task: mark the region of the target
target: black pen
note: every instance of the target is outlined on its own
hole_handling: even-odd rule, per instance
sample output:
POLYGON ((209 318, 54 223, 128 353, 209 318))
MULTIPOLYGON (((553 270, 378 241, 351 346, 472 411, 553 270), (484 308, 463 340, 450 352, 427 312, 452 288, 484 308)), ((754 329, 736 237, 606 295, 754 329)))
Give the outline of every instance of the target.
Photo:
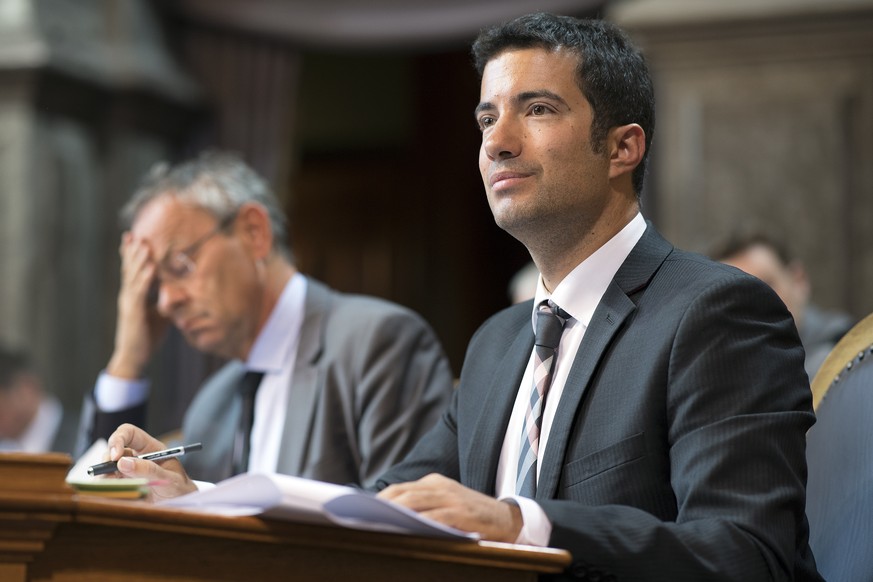
MULTIPOLYGON (((158 461, 181 456, 187 453, 197 451, 202 449, 202 443, 194 443, 189 445, 179 446, 159 451, 143 454, 136 457, 136 458, 145 460, 158 461)), ((117 461, 108 461, 89 467, 87 470, 88 475, 94 476, 112 473, 117 470, 117 461)))

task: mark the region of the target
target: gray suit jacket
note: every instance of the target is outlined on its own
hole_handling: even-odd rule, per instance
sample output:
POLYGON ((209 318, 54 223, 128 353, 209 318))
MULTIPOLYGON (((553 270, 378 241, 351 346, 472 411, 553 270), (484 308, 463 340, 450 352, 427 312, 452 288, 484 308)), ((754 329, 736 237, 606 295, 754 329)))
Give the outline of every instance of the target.
MULTIPOLYGON (((441 415, 453 391, 453 377, 447 359, 431 328, 414 312, 381 299, 337 293, 309 277, 305 301, 304 314, 278 462, 278 472, 336 483, 368 483, 404 456, 441 415)), ((183 425, 185 442, 203 442, 203 450, 183 458, 191 478, 215 482, 231 476, 231 450, 240 409, 235 390, 245 371, 241 362, 231 361, 205 382, 187 410, 183 425)), ((111 422, 142 422, 142 418, 121 419, 116 412, 111 422)))
MULTIPOLYGON (((650 226, 614 278, 594 314, 569 375, 544 452, 536 499, 553 524, 550 545, 571 550, 574 563, 559 579, 710 581, 819 580, 809 546, 805 513, 805 433, 814 421, 808 383, 803 368, 803 351, 790 315, 769 287, 735 269, 674 249, 650 226)), ((493 496, 498 459, 517 388, 532 349, 531 301, 497 313, 477 331, 470 343, 457 392, 445 416, 403 462, 379 479, 377 488, 438 472, 493 496)))

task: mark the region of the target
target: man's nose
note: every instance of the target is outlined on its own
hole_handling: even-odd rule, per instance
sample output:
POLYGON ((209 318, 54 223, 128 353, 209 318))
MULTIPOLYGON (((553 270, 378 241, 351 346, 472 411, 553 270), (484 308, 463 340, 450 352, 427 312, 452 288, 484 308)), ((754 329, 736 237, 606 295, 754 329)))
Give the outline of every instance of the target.
POLYGON ((160 314, 165 317, 170 318, 173 312, 175 307, 183 301, 187 295, 183 284, 177 281, 161 280, 157 288, 157 309, 160 314))
POLYGON ((521 152, 523 140, 523 131, 519 124, 510 117, 500 117, 486 131, 483 137, 483 148, 488 158, 492 160, 510 158, 518 156, 521 152))

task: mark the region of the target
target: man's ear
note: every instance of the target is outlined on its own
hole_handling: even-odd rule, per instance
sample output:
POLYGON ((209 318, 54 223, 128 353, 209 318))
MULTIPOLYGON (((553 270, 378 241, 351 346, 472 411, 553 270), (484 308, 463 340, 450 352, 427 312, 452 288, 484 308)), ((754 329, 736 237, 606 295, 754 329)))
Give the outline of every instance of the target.
POLYGON ((631 174, 642 160, 645 153, 645 134, 640 125, 634 123, 612 128, 608 135, 608 142, 610 146, 610 179, 615 178, 624 174, 631 174))
POLYGON ((237 224, 238 231, 246 247, 250 249, 254 257, 260 259, 265 258, 270 254, 273 244, 273 234, 268 211, 260 204, 252 202, 241 205, 238 211, 237 224))

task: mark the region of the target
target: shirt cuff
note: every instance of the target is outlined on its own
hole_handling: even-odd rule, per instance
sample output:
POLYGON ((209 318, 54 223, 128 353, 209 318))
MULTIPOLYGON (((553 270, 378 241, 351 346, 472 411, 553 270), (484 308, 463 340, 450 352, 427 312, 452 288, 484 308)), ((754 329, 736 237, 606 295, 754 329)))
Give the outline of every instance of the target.
POLYGON ((150 384, 148 380, 129 380, 111 376, 103 370, 98 377, 94 392, 94 399, 98 409, 102 412, 109 413, 116 412, 142 404, 148 399, 150 384))
POLYGON ((519 496, 508 496, 498 500, 518 505, 523 521, 523 526, 514 543, 543 547, 547 547, 549 542, 552 530, 552 525, 544 511, 533 499, 519 496))

